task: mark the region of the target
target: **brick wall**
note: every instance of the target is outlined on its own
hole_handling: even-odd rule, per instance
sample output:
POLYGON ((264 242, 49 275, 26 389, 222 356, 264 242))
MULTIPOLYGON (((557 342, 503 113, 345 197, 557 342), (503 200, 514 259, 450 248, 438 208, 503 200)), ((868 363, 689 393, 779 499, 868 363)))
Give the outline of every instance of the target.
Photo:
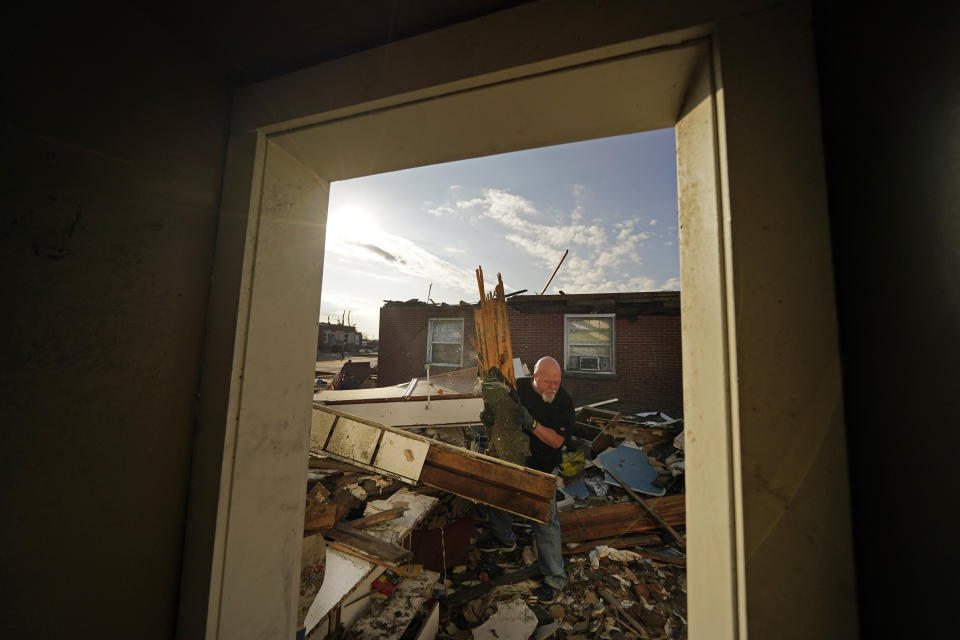
MULTIPOLYGON (((632 317, 617 317, 615 324, 615 341, 614 352, 616 375, 606 379, 578 377, 578 374, 564 374, 563 385, 573 396, 577 405, 613 398, 646 410, 662 410, 673 415, 682 412, 682 382, 680 316, 676 315, 641 315, 632 317)), ((518 357, 532 369, 536 360, 545 355, 549 355, 564 363, 564 313, 539 314, 518 312, 510 308, 508 312, 514 358, 518 357)))
MULTIPOLYGON (((463 368, 476 368, 476 353, 471 344, 471 338, 475 339, 476 332, 472 307, 468 305, 422 306, 397 306, 381 306, 380 315, 377 375, 379 386, 388 386, 410 381, 414 377, 425 377, 429 318, 464 318, 464 345, 463 368)), ((449 372, 456 368, 431 365, 431 375, 449 372)))
MULTIPOLYGON (((682 412, 681 332, 679 315, 622 313, 618 310, 615 325, 615 377, 602 379, 581 377, 577 374, 565 374, 563 383, 578 405, 613 398, 644 410, 662 410, 675 416, 682 412)), ((428 318, 460 317, 464 319, 465 349, 464 367, 476 367, 475 353, 470 344, 475 332, 472 307, 468 305, 452 305, 443 307, 399 306, 382 307, 380 318, 380 346, 378 362, 378 378, 380 386, 396 384, 425 375, 428 318)), ((540 313, 510 307, 508 311, 513 353, 532 369, 535 361, 546 354, 564 362, 564 311, 540 313)), ((446 371, 435 366, 430 369, 432 374, 446 371)))

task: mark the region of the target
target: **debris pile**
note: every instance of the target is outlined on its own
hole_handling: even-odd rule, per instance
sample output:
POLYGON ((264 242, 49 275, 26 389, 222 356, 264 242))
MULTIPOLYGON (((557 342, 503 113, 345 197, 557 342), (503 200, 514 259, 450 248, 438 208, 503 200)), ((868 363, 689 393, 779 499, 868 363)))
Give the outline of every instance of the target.
MULTIPOLYGON (((328 576, 331 548, 371 563, 374 568, 315 625, 308 637, 425 639, 550 638, 565 640, 601 638, 605 640, 686 638, 685 514, 682 421, 657 412, 627 415, 593 406, 579 410, 574 435, 556 475, 557 500, 568 582, 552 602, 539 602, 533 591, 540 583, 536 545, 529 520, 517 519, 514 525, 518 543, 512 552, 482 553, 477 547, 489 508, 433 486, 413 485, 337 460, 312 454, 305 535, 321 533, 328 539, 328 576), (432 502, 413 519, 409 505, 420 500, 432 502)), ((458 446, 477 447, 483 427, 422 429, 424 435, 436 437, 441 434, 458 446)))
POLYGON ((344 390, 366 388, 374 388, 377 384, 370 378, 376 371, 370 367, 370 361, 359 361, 347 360, 335 376, 330 384, 330 389, 340 390, 344 390))

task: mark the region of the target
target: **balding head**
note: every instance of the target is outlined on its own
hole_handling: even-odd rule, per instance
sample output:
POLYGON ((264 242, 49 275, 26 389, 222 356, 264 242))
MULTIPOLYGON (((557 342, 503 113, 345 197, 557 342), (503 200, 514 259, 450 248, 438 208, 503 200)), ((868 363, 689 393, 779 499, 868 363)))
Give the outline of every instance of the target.
POLYGON ((534 367, 532 387, 541 397, 547 403, 551 403, 555 397, 559 389, 562 372, 560 365, 553 357, 545 356, 538 360, 534 367))

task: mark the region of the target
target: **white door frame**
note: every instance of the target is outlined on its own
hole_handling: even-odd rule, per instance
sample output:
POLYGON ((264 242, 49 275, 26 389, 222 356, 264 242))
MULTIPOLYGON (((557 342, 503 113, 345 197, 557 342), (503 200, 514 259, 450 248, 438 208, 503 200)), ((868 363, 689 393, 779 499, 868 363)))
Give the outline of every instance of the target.
POLYGON ((833 291, 815 87, 806 12, 794 8, 749 12, 728 18, 690 1, 685 21, 630 4, 615 16, 577 4, 581 16, 546 33, 539 25, 561 3, 546 0, 245 88, 238 94, 226 173, 209 322, 186 548, 179 634, 221 638, 293 636, 312 382, 329 181, 517 149, 677 125, 680 206, 684 400, 687 435, 688 603, 691 638, 738 638, 770 632, 796 618, 808 623, 822 601, 845 599, 813 625, 847 633, 853 624, 852 582, 833 291), (488 36, 513 31, 527 36, 515 51, 492 45, 488 36), (829 521, 830 542, 797 543, 824 519, 829 521), (754 575, 803 593, 795 601, 779 596, 754 575), (810 498, 829 467, 834 496, 810 498), (792 570, 803 561, 834 568, 812 575, 792 570), (638 38, 621 36, 631 25, 638 38))

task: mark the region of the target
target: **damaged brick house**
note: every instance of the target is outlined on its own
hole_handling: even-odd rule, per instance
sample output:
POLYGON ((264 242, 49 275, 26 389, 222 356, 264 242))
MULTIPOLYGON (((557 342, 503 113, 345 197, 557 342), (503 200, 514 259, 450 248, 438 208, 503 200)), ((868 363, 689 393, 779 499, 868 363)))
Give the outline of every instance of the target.
POLYGON ((362 342, 362 334, 354 326, 337 323, 321 322, 318 325, 317 354, 341 350, 341 346, 345 352, 354 352, 360 349, 362 342))
MULTIPOLYGON (((514 355, 530 367, 542 355, 551 355, 564 365, 564 385, 580 404, 614 397, 639 408, 680 413, 682 404, 680 294, 677 290, 657 292, 605 293, 550 295, 521 295, 508 297, 508 315, 514 355)), ((476 366, 476 352, 471 341, 475 336, 474 305, 467 303, 435 305, 413 300, 403 302, 387 301, 380 311, 380 353, 378 365, 379 385, 384 386, 398 384, 425 375, 425 366, 429 362, 431 376, 476 366)))

